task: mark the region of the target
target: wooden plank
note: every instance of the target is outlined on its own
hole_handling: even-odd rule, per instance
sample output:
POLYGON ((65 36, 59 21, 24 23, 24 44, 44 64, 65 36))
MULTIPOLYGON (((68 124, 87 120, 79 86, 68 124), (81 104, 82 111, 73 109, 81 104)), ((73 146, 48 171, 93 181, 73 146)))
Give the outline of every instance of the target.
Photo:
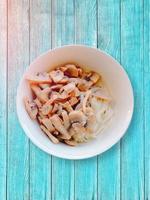
MULTIPOLYGON (((49 0, 45 0, 44 2, 41 0, 33 1, 35 0, 30 0, 30 62, 36 57, 45 51, 46 51, 51 48, 51 3, 49 0)), ((31 143, 30 148, 30 199, 36 200, 51 199, 51 156, 50 156, 39 149, 31 143)))
POLYGON ((145 164, 145 180, 145 198, 143 199, 147 200, 150 199, 150 138, 149 140, 150 126, 149 120, 150 112, 150 103, 149 99, 150 95, 150 55, 149 51, 150 47, 150 0, 145 0, 144 3, 144 117, 145 121, 144 125, 145 131, 145 164))
POLYGON ((121 169, 122 187, 121 192, 122 190, 121 198, 122 200, 131 199, 131 200, 144 199, 144 138, 144 131, 143 129, 144 125, 143 106, 144 108, 143 98, 144 94, 143 85, 143 2, 139 0, 135 1, 130 0, 128 1, 121 1, 121 60, 122 64, 128 73, 132 83, 134 92, 135 102, 134 113, 132 122, 125 136, 122 141, 121 150, 122 154, 121 161, 121 169))
POLYGON ((0 199, 5 199, 6 197, 6 141, 7 121, 6 123, 7 117, 7 99, 6 95, 7 95, 6 91, 7 83, 6 85, 7 77, 7 2, 1 1, 0 4, 0 18, 4 20, 0 20, 0 31, 1 29, 0 38, 0 67, 0 78, 1 82, 0 87, 0 105, 2 105, 0 111, 0 199))
MULTIPOLYGON (((65 44, 69 44, 74 42, 74 7, 73 0, 61 0, 63 1, 55 0, 57 1, 52 1, 52 44, 53 48, 57 46, 60 46, 65 44)), ((57 200, 66 200, 68 199, 73 200, 74 198, 74 161, 72 161, 61 159, 54 157, 52 159, 52 199, 57 200)))
MULTIPOLYGON (((79 1, 81 0, 76 0, 75 3, 75 21, 76 33, 75 37, 76 39, 76 43, 89 45, 95 47, 97 46, 97 32, 96 5, 96 0, 87 0, 79 1)), ((75 199, 86 200, 92 200, 97 199, 97 157, 93 158, 79 161, 75 161, 75 199)))
POLYGON ((29 189, 28 185, 29 179, 29 143, 27 138, 23 132, 19 124, 16 114, 16 90, 20 79, 26 66, 29 64, 29 25, 28 18, 29 0, 9 0, 8 3, 8 153, 8 158, 7 181, 7 199, 14 199, 18 200, 25 199, 29 199, 29 189))
MULTIPOLYGON (((105 51, 111 55, 119 61, 120 61, 120 5, 119 1, 112 0, 108 0, 104 1, 100 0, 98 2, 98 48, 99 48, 105 51)), ((98 199, 105 200, 113 200, 120 199, 120 143, 116 145, 108 151, 99 156, 98 157, 98 199)))

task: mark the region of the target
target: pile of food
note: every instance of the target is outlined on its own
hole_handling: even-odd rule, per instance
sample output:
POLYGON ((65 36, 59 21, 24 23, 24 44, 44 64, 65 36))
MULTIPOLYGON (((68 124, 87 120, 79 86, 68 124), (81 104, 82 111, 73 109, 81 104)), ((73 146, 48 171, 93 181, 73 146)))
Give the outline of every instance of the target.
POLYGON ((43 72, 38 73, 34 76, 27 76, 26 78, 30 85, 31 89, 33 93, 33 99, 31 102, 28 97, 24 98, 25 107, 29 115, 32 120, 37 120, 41 129, 49 138, 54 144, 61 142, 65 143, 71 146, 75 146, 79 143, 85 142, 92 138, 94 138, 98 132, 103 129, 106 122, 110 119, 112 115, 112 111, 110 103, 111 102, 111 98, 107 90, 104 85, 102 78, 98 73, 91 71, 87 71, 80 67, 74 64, 66 64, 57 67, 49 72, 43 72))

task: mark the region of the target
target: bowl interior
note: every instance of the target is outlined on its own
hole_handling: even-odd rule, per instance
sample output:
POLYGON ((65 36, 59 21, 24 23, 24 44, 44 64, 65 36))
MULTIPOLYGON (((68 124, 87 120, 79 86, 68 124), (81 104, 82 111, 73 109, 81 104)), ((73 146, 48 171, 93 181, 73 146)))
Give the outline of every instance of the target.
POLYGON ((131 85, 127 75, 123 69, 118 62, 116 62, 113 58, 101 51, 89 47, 81 46, 66 46, 64 47, 58 48, 48 52, 37 58, 27 69, 19 85, 17 95, 17 109, 19 120, 25 132, 32 141, 34 143, 39 147, 48 153, 59 157, 71 159, 78 159, 90 157, 98 154, 103 152, 109 148, 114 144, 122 137, 126 130, 130 122, 132 116, 133 108, 133 94, 131 85), (76 63, 83 67, 87 67, 101 74, 113 98, 114 103, 113 105, 114 115, 111 121, 105 129, 98 135, 96 139, 92 140, 87 143, 82 144, 76 147, 70 147, 61 143, 57 145, 53 144, 45 135, 40 129, 37 122, 31 120, 28 115, 24 107, 23 100, 22 100, 25 95, 30 96, 32 99, 31 91, 27 82, 24 78, 26 74, 34 74, 37 72, 47 71, 60 64, 69 63, 76 63))

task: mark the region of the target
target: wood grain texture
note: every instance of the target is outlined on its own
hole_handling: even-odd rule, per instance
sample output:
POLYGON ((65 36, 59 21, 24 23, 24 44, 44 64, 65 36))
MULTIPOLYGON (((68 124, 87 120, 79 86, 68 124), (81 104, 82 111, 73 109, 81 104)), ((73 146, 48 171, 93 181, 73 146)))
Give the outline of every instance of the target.
MULTIPOLYGON (((115 0, 108 0, 104 1, 100 0, 98 2, 98 48, 99 48, 105 51, 111 55, 119 61, 120 61, 120 2, 115 0)), ((98 157, 98 199, 103 200, 109 200, 107 199, 114 200, 120 200, 120 145, 119 143, 106 152, 99 156, 98 157)))
MULTIPOLYGON (((72 43, 74 42, 74 7, 73 0, 61 0, 63 1, 55 0, 57 1, 52 1, 52 46, 53 48, 59 46, 72 43)), ((61 159, 54 157, 52 159, 52 199, 55 200, 73 200, 74 198, 74 161, 72 161, 61 159)))
POLYGON ((27 138, 24 134, 19 124, 16 114, 16 90, 20 79, 23 73, 25 68, 29 63, 29 29, 28 14, 29 4, 28 0, 9 0, 8 3, 8 152, 7 182, 7 199, 9 200, 13 199, 16 200, 29 199, 29 168, 29 143, 27 138))
POLYGON ((132 83, 134 92, 135 102, 134 114, 133 117, 132 122, 125 136, 122 141, 121 148, 122 155, 121 160, 121 185, 122 197, 121 195, 122 200, 135 200, 139 199, 144 200, 144 120, 143 105, 144 107, 143 99, 144 95, 143 80, 143 23, 143 2, 139 0, 135 1, 130 0, 128 1, 121 1, 121 62, 124 67, 128 73, 132 83))
MULTIPOLYGON (((36 57, 45 51, 46 51, 51 48, 51 1, 47 0, 44 1, 40 0, 30 0, 30 13, 29 17, 30 23, 30 62, 36 57)), ((30 199, 33 200, 40 200, 51 199, 51 156, 45 153, 38 148, 32 144, 30 146, 30 199)))
MULTIPOLYGON (((85 44, 90 46, 97 47, 97 21, 96 10, 97 12, 96 5, 96 0, 81 0, 83 1, 76 0, 75 3, 75 42, 79 44, 85 44)), ((92 200, 97 199, 97 157, 93 158, 79 161, 75 161, 75 199, 78 200, 92 200)))
POLYGON ((145 142, 144 140, 145 148, 145 171, 144 169, 145 175, 144 179, 145 181, 145 198, 143 199, 147 200, 150 199, 150 141, 149 137, 150 133, 150 125, 149 121, 150 117, 150 99, 149 101, 150 93, 150 50, 149 52, 150 46, 150 0, 145 0, 144 3, 144 38, 143 36, 144 42, 144 117, 145 121, 144 126, 145 142))
POLYGON ((6 160, 7 162, 6 153, 7 146, 6 148, 7 142, 6 143, 7 137, 6 135, 7 131, 7 100, 6 102, 7 96, 7 71, 7 2, 5 1, 6 2, 1 1, 0 4, 0 15, 3 16, 3 20, 0 20, 0 31, 1 29, 0 38, 0 78, 1 82, 0 87, 0 105, 2 105, 0 109, 0 199, 5 199, 6 195, 6 160))

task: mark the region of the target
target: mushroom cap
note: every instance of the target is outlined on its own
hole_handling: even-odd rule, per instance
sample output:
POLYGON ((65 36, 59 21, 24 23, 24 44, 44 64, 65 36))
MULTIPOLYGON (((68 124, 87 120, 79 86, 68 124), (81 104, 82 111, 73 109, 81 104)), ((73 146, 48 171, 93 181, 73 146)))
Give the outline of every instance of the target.
POLYGON ((73 111, 69 113, 69 118, 72 124, 73 123, 78 122, 79 123, 83 126, 86 124, 87 120, 87 118, 82 111, 76 110, 73 111))

